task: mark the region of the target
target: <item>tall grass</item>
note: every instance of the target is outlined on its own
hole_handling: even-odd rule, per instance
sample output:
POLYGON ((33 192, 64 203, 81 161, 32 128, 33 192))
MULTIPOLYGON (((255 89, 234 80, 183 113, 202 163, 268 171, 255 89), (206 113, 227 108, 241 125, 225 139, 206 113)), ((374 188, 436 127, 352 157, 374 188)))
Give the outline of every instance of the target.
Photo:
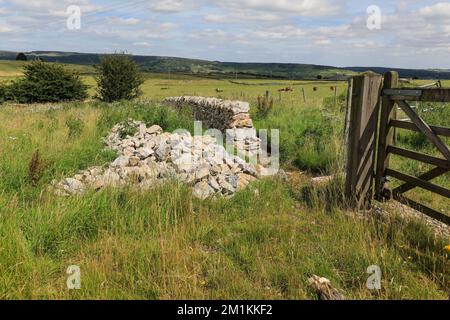
POLYGON ((338 209, 330 211, 297 207, 290 195, 289 187, 279 180, 267 180, 256 183, 230 200, 208 201, 202 202, 193 198, 189 189, 175 183, 159 187, 152 192, 140 193, 126 189, 105 191, 72 198, 56 198, 45 194, 37 205, 26 207, 9 198, 2 197, 0 235, 2 246, 0 253, 0 298, 125 299, 296 299, 316 299, 315 294, 308 289, 307 279, 311 274, 318 274, 327 277, 349 298, 382 299, 418 298, 445 299, 448 288, 448 259, 442 251, 442 245, 418 224, 395 221, 366 221, 347 215, 338 209), (378 264, 383 271, 383 290, 375 293, 365 287, 367 266, 378 264), (65 287, 67 266, 75 264, 81 267, 82 290, 70 291, 65 287))
POLYGON ((256 117, 255 122, 256 127, 262 129, 276 129, 280 130, 280 150, 281 160, 285 166, 296 168, 314 173, 331 174, 340 161, 342 161, 342 131, 344 114, 339 111, 332 108, 323 108, 319 105, 289 104, 275 104, 275 106, 269 115, 263 118, 256 117))
MULTIPOLYGON (((98 193, 90 192, 82 196, 56 198, 46 189, 52 179, 58 179, 90 166, 106 164, 116 156, 104 151, 101 139, 114 124, 132 118, 152 124, 162 122, 165 130, 188 128, 192 123, 188 111, 179 113, 147 103, 122 102, 111 105, 96 103, 92 105, 66 104, 63 110, 49 111, 37 106, 19 109, 6 106, 0 113, 0 219, 0 298, 51 299, 176 299, 241 299, 315 299, 316 295, 308 289, 307 280, 313 273, 328 277, 348 298, 381 299, 412 298, 444 299, 448 297, 448 259, 443 250, 444 243, 437 239, 420 223, 394 219, 390 220, 363 219, 351 214, 341 205, 342 183, 338 176, 333 184, 322 189, 309 189, 307 179, 294 186, 275 178, 256 182, 230 199, 199 201, 193 197, 189 188, 173 181, 150 192, 138 192, 127 189, 108 189, 98 193), (30 160, 36 148, 41 150, 41 156, 48 164, 36 186, 27 179, 30 160), (365 287, 367 266, 378 264, 383 272, 383 290, 375 293, 365 287), (66 286, 66 270, 69 265, 81 266, 82 290, 70 292, 66 286), (66 122, 70 119, 80 119, 84 129, 71 137, 66 122)), ((327 110, 316 111, 308 107, 293 111, 290 117, 278 107, 257 125, 281 126, 282 136, 291 133, 282 143, 288 155, 284 166, 310 152, 327 159, 326 153, 305 147, 299 151, 295 146, 303 136, 296 131, 310 134, 314 143, 319 144, 319 137, 331 144, 330 137, 337 133, 327 127, 335 122, 327 110)), ((338 172, 338 155, 330 153, 329 160, 318 166, 319 170, 338 172)))
POLYGON ((37 109, 31 107, 23 110, 8 106, 4 107, 0 115, 0 134, 2 138, 0 142, 0 190, 17 195, 24 200, 32 200, 39 196, 42 189, 54 179, 58 180, 90 166, 99 165, 105 165, 112 161, 116 156, 114 152, 105 150, 102 139, 115 124, 130 119, 141 120, 151 124, 161 124, 165 130, 172 131, 179 128, 193 129, 193 122, 188 112, 179 112, 163 107, 148 103, 124 102, 120 104, 112 104, 96 103, 92 106, 81 104, 65 104, 63 110, 53 110, 47 111, 45 106, 37 109), (33 157, 33 153, 39 148, 41 160, 46 163, 45 170, 41 171, 39 181, 35 183, 30 183, 29 177, 29 165, 33 157))

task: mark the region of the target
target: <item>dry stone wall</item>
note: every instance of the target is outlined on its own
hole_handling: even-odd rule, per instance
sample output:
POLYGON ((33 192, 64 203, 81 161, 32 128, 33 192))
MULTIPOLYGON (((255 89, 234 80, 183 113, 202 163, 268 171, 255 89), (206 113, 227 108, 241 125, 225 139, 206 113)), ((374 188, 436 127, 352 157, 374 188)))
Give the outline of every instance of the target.
POLYGON ((219 130, 226 135, 227 139, 231 139, 234 143, 237 149, 250 155, 257 154, 260 149, 260 139, 258 139, 256 130, 253 126, 253 122, 250 116, 250 107, 249 102, 225 100, 213 98, 190 96, 182 96, 180 97, 169 97, 164 100, 164 103, 180 108, 184 106, 189 106, 192 110, 195 120, 202 121, 204 127, 211 129, 215 129, 219 130))
POLYGON ((224 132, 228 129, 243 128, 253 128, 253 123, 249 113, 250 111, 250 107, 249 102, 224 100, 215 98, 211 98, 190 96, 182 96, 180 97, 170 97, 165 99, 164 102, 170 104, 180 107, 188 105, 192 109, 195 119, 204 123, 209 128, 214 128, 224 132))

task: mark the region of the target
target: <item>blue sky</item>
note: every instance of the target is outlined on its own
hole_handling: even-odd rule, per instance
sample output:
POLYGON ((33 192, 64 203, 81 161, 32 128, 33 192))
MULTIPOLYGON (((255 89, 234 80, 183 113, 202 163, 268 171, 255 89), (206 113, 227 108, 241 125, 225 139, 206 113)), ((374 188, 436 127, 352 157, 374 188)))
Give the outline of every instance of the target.
POLYGON ((309 63, 340 66, 375 66, 421 68, 450 68, 450 1, 388 0, 172 0, 124 0, 0 0, 0 50, 24 51, 39 50, 51 50, 104 53, 125 50, 133 54, 174 56, 224 61, 309 63), (68 17, 66 10, 71 5, 78 5, 81 9, 81 28, 77 30, 68 30, 66 22, 68 17), (367 26, 368 15, 367 7, 377 5, 381 10, 381 29, 370 30, 367 26))

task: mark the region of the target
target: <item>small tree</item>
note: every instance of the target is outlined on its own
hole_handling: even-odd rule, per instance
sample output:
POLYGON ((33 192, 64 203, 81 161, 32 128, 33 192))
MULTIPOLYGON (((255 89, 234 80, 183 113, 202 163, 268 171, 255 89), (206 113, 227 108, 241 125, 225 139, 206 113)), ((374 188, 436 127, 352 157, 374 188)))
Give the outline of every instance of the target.
POLYGON ((6 86, 5 86, 0 83, 0 103, 1 103, 6 100, 6 86))
POLYGON ((16 61, 26 61, 28 60, 26 55, 25 54, 21 52, 22 53, 18 53, 16 57, 16 61))
POLYGON ((125 54, 115 54, 102 57, 99 65, 96 67, 99 72, 97 79, 97 83, 98 87, 97 92, 98 98, 102 100, 102 101, 111 102, 125 99, 130 100, 138 97, 141 93, 140 87, 144 82, 138 67, 136 63, 131 58, 125 54))
POLYGON ((7 99, 17 101, 21 103, 60 102, 64 101, 83 100, 88 96, 87 91, 88 87, 84 84, 78 74, 70 70, 66 69, 60 65, 47 63, 39 61, 34 61, 24 67, 24 78, 14 82, 6 88, 7 95, 7 99))

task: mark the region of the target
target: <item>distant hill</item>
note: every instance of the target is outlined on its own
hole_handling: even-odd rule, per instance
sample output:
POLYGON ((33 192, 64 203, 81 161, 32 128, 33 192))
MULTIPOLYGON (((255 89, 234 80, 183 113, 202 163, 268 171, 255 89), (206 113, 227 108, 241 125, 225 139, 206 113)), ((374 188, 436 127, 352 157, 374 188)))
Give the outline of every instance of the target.
MULTIPOLYGON (((353 74, 353 71, 346 70, 329 66, 323 66, 303 64, 261 63, 235 63, 182 58, 155 56, 144 56, 134 55, 133 58, 140 66, 145 71, 157 73, 172 73, 187 74, 197 76, 213 78, 246 78, 301 79, 315 79, 319 76, 325 79, 329 79, 344 78, 353 74)), ((90 65, 94 65, 99 63, 101 54, 66 52, 42 51, 34 51, 26 53, 29 60, 37 59, 38 58, 48 62, 54 62, 67 64, 90 65)), ((15 60, 17 52, 0 51, 0 60, 15 60)))
POLYGON ((372 71, 381 74, 383 74, 389 71, 397 71, 401 78, 408 78, 431 79, 450 79, 450 70, 437 70, 415 69, 389 68, 381 67, 347 67, 344 69, 351 70, 357 72, 372 71))
MULTIPOLYGON (((145 71, 157 73, 170 73, 187 74, 204 77, 217 78, 260 78, 312 80, 320 77, 324 79, 343 79, 356 73, 369 70, 380 73, 393 69, 387 68, 367 67, 355 67, 341 68, 330 66, 326 66, 307 64, 263 63, 240 63, 213 61, 171 57, 134 55, 133 58, 140 66, 145 71)), ((101 54, 91 53, 62 52, 54 51, 34 51, 26 53, 30 61, 39 58, 48 62, 55 62, 67 64, 87 65, 91 66, 99 63, 101 54)), ((450 70, 427 70, 397 69, 393 68, 399 72, 401 77, 406 78, 412 78, 417 77, 423 79, 450 79, 450 70)), ((14 60, 18 52, 0 51, 0 60, 14 60)))

